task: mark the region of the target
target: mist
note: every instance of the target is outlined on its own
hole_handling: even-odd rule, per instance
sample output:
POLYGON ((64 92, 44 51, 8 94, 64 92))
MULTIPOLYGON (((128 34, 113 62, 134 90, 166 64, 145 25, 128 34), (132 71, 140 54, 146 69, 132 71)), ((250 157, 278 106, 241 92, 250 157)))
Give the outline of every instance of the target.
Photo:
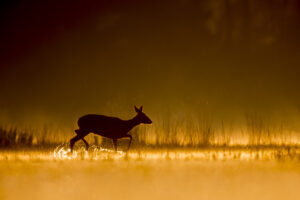
POLYGON ((44 126, 75 129, 78 117, 88 113, 97 113, 128 119, 135 115, 133 105, 143 105, 145 111, 152 119, 154 128, 160 121, 176 120, 193 120, 200 115, 210 116, 217 124, 227 124, 233 123, 238 127, 245 126, 245 116, 253 113, 276 124, 284 124, 284 128, 298 134, 300 130, 299 117, 300 100, 299 63, 300 43, 299 34, 300 4, 297 0, 283 1, 235 1, 231 0, 181 1, 153 1, 149 2, 133 1, 77 1, 17 1, 5 5, 7 9, 1 15, 1 46, 0 81, 1 87, 0 110, 0 125, 5 126, 28 127, 40 128, 44 126))

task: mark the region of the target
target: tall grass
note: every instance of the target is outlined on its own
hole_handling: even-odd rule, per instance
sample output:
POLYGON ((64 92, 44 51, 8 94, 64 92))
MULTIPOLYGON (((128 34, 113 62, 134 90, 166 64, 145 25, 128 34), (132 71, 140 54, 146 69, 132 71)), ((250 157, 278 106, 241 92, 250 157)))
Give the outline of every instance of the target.
POLYGON ((31 133, 21 132, 17 132, 17 129, 11 129, 5 130, 7 129, 0 128, 0 147, 4 147, 21 146, 31 146, 33 143, 33 136, 31 133))
POLYGON ((150 127, 137 127, 134 132, 139 143, 144 145, 157 146, 170 146, 193 147, 224 146, 250 146, 299 145, 300 143, 300 134, 292 130, 290 130, 288 126, 282 122, 271 119, 257 113, 246 113, 242 123, 236 124, 232 121, 226 122, 223 120, 215 120, 210 113, 201 113, 196 116, 185 116, 185 115, 165 117, 155 121, 157 123, 150 127))
MULTIPOLYGON (((132 148, 141 148, 146 146, 153 147, 203 147, 226 146, 253 146, 296 145, 300 145, 300 134, 288 129, 288 126, 283 123, 272 120, 257 113, 246 113, 244 119, 244 124, 240 123, 236 124, 232 121, 218 120, 208 113, 200 113, 195 116, 183 114, 179 115, 171 115, 161 116, 157 119, 153 119, 154 124, 150 126, 146 125, 141 125, 135 128, 131 132, 133 139, 132 148)), ((6 148, 36 147, 45 148, 63 143, 68 143, 71 137, 75 135, 73 129, 63 129, 46 126, 39 130, 27 129, 23 130, 14 128, 0 128, 0 148, 6 148)), ((111 148, 112 144, 110 139, 102 138, 96 135, 90 134, 86 138, 90 144, 94 144, 106 147, 111 148)), ((126 146, 128 141, 126 139, 120 140, 120 144, 126 146)))
POLYGON ((45 128, 41 130, 37 131, 33 130, 23 130, 15 128, 6 128, 0 127, 0 148, 5 149, 7 148, 12 149, 33 147, 40 148, 45 148, 49 147, 54 146, 64 141, 62 138, 62 135, 56 135, 56 138, 53 133, 50 133, 50 129, 45 128))

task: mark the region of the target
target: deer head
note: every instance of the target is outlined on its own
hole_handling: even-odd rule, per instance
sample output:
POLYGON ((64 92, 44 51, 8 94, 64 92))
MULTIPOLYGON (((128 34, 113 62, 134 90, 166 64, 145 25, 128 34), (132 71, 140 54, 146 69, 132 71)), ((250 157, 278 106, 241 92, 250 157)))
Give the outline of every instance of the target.
POLYGON ((146 116, 146 114, 142 112, 143 108, 143 106, 142 106, 139 108, 138 109, 135 105, 134 107, 136 112, 137 112, 137 117, 136 115, 137 120, 141 123, 147 124, 151 124, 152 122, 148 116, 146 116))

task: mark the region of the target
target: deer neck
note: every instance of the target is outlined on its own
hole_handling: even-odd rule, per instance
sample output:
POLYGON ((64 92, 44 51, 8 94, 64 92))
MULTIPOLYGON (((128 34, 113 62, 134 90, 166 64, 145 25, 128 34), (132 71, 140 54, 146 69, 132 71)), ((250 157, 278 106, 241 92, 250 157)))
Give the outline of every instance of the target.
POLYGON ((128 128, 128 132, 129 131, 136 126, 140 124, 139 120, 138 119, 136 115, 135 117, 127 121, 128 128))

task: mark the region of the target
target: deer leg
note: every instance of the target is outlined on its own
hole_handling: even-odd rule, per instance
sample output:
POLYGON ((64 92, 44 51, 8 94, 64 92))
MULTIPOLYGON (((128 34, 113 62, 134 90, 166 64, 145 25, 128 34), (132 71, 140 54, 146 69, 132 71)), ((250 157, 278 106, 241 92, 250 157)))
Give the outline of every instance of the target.
POLYGON ((113 143, 115 151, 116 153, 117 151, 117 139, 113 139, 113 143))
POLYGON ((77 135, 70 140, 70 144, 71 152, 73 152, 73 147, 75 143, 76 142, 82 138, 78 135, 77 135))
POLYGON ((131 145, 132 140, 132 136, 130 135, 128 135, 124 136, 130 138, 128 146, 129 147, 125 150, 128 151, 131 145))
POLYGON ((86 150, 88 150, 89 146, 88 142, 83 138, 80 139, 85 143, 86 147, 86 150))

